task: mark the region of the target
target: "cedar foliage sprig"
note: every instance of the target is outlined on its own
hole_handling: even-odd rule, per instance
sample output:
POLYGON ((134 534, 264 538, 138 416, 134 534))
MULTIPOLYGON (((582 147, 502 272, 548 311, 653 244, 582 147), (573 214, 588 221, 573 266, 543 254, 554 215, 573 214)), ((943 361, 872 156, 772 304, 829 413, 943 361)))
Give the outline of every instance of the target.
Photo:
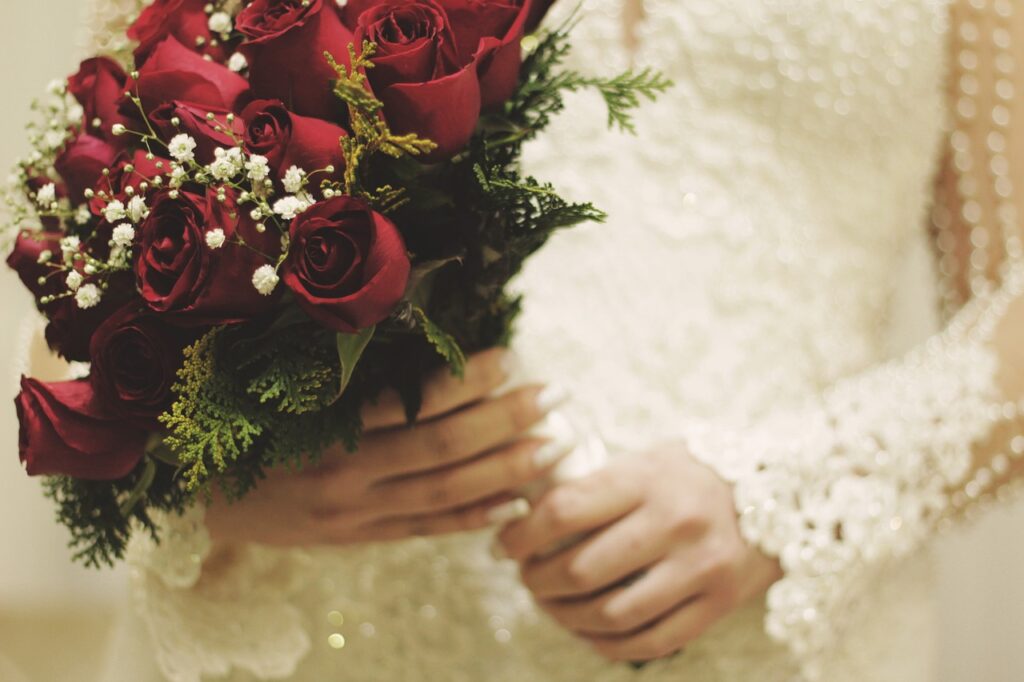
POLYGON ((193 492, 208 482, 212 472, 221 473, 246 454, 263 432, 267 424, 262 417, 263 410, 256 409, 255 401, 246 400, 247 388, 239 385, 236 368, 227 366, 219 350, 219 341, 226 330, 222 326, 208 332, 184 351, 184 364, 178 372, 178 381, 172 389, 177 397, 169 413, 161 414, 160 421, 169 432, 163 441, 181 464, 186 487, 193 492))
POLYGON ((383 103, 373 95, 367 87, 365 71, 374 68, 371 58, 376 53, 377 45, 365 40, 359 51, 354 44, 349 45, 349 68, 337 62, 328 51, 323 54, 338 76, 333 92, 347 107, 352 135, 343 137, 340 142, 345 161, 344 192, 350 196, 361 196, 376 204, 380 198, 385 198, 388 204, 393 205, 401 198, 401 191, 388 185, 369 190, 363 187, 361 173, 364 162, 379 153, 395 158, 427 154, 436 149, 437 145, 412 133, 401 135, 393 134, 382 115, 383 103))
POLYGON ((589 76, 573 70, 565 69, 563 65, 571 50, 570 33, 578 22, 577 13, 573 13, 562 25, 540 36, 536 46, 524 60, 520 87, 500 115, 491 118, 491 124, 503 133, 488 140, 491 147, 509 147, 513 156, 517 156, 522 144, 532 139, 549 125, 553 117, 564 109, 564 93, 594 88, 602 97, 608 110, 608 125, 630 133, 636 133, 632 113, 640 104, 642 99, 653 100, 672 86, 672 81, 656 70, 647 67, 638 71, 631 69, 612 77, 589 76))

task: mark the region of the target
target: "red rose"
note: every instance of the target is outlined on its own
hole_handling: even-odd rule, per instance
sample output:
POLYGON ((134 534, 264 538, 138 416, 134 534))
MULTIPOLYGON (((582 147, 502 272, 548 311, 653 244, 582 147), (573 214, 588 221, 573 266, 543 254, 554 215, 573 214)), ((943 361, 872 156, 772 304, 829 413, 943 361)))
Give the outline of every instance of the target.
POLYGON ((236 146, 235 139, 226 131, 230 131, 239 138, 244 130, 244 123, 236 117, 229 124, 227 116, 231 111, 210 107, 202 107, 182 102, 169 102, 154 109, 149 115, 150 120, 162 140, 169 142, 176 134, 183 133, 192 136, 198 145, 195 151, 196 162, 206 165, 215 159, 215 149, 219 147, 227 149, 236 146), (178 125, 174 125, 172 118, 178 118, 178 125), (207 116, 211 113, 215 115, 211 121, 207 116))
POLYGON ((130 418, 141 419, 140 426, 156 427, 155 418, 167 409, 172 401, 171 389, 183 360, 183 348, 191 339, 180 331, 162 323, 156 315, 142 311, 137 303, 131 303, 112 314, 93 334, 90 353, 92 361, 90 377, 95 393, 112 412, 130 418))
POLYGON ((12 251, 7 259, 7 265, 16 272, 24 285, 37 300, 41 296, 59 293, 65 288, 63 279, 57 269, 38 260, 42 251, 49 251, 54 259, 59 261, 61 252, 59 243, 64 233, 46 231, 37 233, 25 231, 18 234, 12 251), (39 284, 40 278, 45 278, 45 283, 39 284))
POLYGON ((139 43, 135 53, 136 63, 142 63, 155 45, 168 36, 173 36, 183 45, 222 63, 230 54, 231 46, 223 44, 219 35, 212 34, 209 28, 209 16, 205 10, 209 0, 156 0, 151 4, 144 8, 138 18, 127 30, 128 37, 139 43))
POLYGON ((154 311, 165 314, 177 324, 188 325, 230 323, 253 317, 268 310, 273 304, 273 297, 261 295, 252 284, 253 272, 280 253, 280 235, 269 229, 263 234, 258 233, 248 214, 240 215, 234 201, 218 202, 214 190, 208 190, 206 196, 182 190, 176 200, 165 191, 154 200, 148 217, 142 225, 136 267, 137 285, 146 304, 154 311), (224 244, 212 249, 206 242, 207 233, 217 228, 224 232, 224 244), (243 238, 249 248, 236 243, 236 238, 243 238))
POLYGON ((332 93, 332 83, 338 76, 325 59, 324 52, 329 52, 340 63, 348 64, 348 49, 353 40, 351 32, 341 23, 333 0, 256 0, 237 15, 236 27, 247 39, 239 48, 248 61, 250 86, 257 97, 282 100, 290 110, 298 114, 326 119, 340 120, 344 115, 343 103, 332 93))
POLYGON ((66 185, 69 197, 76 206, 85 200, 84 190, 93 188, 102 176, 103 170, 112 166, 118 155, 118 149, 98 137, 87 134, 82 134, 69 141, 63 150, 55 160, 54 165, 66 185))
POLYGON ((118 110, 125 91, 127 75, 119 64, 113 60, 105 57, 98 57, 85 60, 81 64, 78 72, 68 79, 68 90, 84 109, 84 130, 97 137, 119 148, 123 148, 127 143, 127 138, 114 136, 111 130, 115 124, 129 125, 130 121, 118 110))
POLYGON ((290 228, 292 241, 290 253, 283 269, 282 280, 295 294, 298 303, 315 321, 338 332, 351 333, 378 323, 389 315, 404 293, 410 270, 410 265, 400 233, 388 219, 372 210, 363 201, 348 197, 338 197, 317 204, 294 219, 290 228))
POLYGON ((87 309, 80 308, 73 297, 60 299, 45 307, 44 311, 49 320, 44 333, 49 348, 68 361, 83 362, 90 361, 90 345, 92 337, 98 327, 115 311, 124 304, 129 292, 133 293, 131 278, 120 277, 113 281, 98 305, 87 309))
MULTIPOLYGON (((49 320, 44 334, 50 348, 66 359, 72 361, 88 361, 90 341, 95 330, 112 312, 122 305, 133 290, 131 279, 119 274, 112 279, 110 287, 96 307, 81 309, 73 297, 65 297, 39 307, 49 320)), ((66 293, 65 275, 60 269, 38 262, 39 254, 44 250, 50 251, 54 260, 59 260, 61 252, 59 242, 64 233, 52 232, 44 232, 36 234, 19 234, 7 262, 37 301, 42 296, 66 293), (45 278, 45 283, 39 284, 39 277, 45 278)))
POLYGON ((473 60, 477 64, 483 108, 487 110, 499 107, 512 96, 517 88, 521 66, 521 43, 531 11, 531 0, 443 0, 453 26, 459 46, 461 60, 473 60))
POLYGON ((148 435, 146 431, 129 426, 103 408, 96 398, 88 380, 80 380, 47 384, 23 377, 21 381, 22 392, 14 399, 20 424, 19 439, 19 454, 30 475, 63 475, 90 480, 110 480, 122 478, 132 471, 143 455, 148 435))
MULTIPOLYGON (((248 96, 248 84, 245 79, 224 66, 204 59, 170 35, 155 46, 144 63, 139 67, 137 79, 129 79, 125 90, 137 93, 147 114, 166 102, 173 101, 188 102, 197 107, 212 107, 219 110, 239 111, 248 96)), ((122 112, 137 118, 138 112, 134 104, 127 100, 122 100, 122 112)))
POLYGON ((345 129, 320 119, 302 116, 289 112, 279 100, 258 100, 251 103, 240 115, 245 122, 244 138, 246 149, 251 153, 265 156, 274 176, 281 177, 293 165, 309 172, 334 165, 337 173, 341 173, 344 163, 339 140, 346 135, 345 129))
POLYGON ((384 1, 363 0, 350 3, 345 9, 346 17, 355 18, 357 45, 368 39, 377 44, 377 53, 372 60, 375 66, 367 75, 374 92, 384 104, 384 112, 391 127, 398 133, 414 132, 436 143, 438 147, 429 158, 433 160, 449 158, 465 147, 475 128, 481 109, 480 85, 475 65, 471 62, 460 63, 454 36, 445 10, 434 0, 384 1))

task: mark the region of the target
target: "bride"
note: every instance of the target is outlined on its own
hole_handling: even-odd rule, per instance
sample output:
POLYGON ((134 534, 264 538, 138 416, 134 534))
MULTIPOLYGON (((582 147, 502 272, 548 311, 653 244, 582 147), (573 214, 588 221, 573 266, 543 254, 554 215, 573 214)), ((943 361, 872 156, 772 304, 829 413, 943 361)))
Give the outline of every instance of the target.
MULTIPOLYGON (((363 451, 302 475, 276 475, 240 505, 219 504, 168 520, 161 546, 140 540, 130 548, 138 621, 126 620, 104 679, 194 681, 202 678, 389 681, 662 680, 929 680, 930 566, 918 549, 946 525, 990 499, 1003 499, 1024 467, 1024 355, 1017 341, 1024 327, 1021 185, 1024 181, 1023 14, 1012 0, 788 0, 585 0, 575 38, 575 67, 610 71, 631 63, 661 69, 676 81, 673 91, 638 115, 637 135, 596 146, 599 102, 579 94, 552 133, 530 149, 531 166, 571 193, 599 195, 611 221, 562 234, 536 257, 518 283, 528 302, 513 349, 521 369, 510 371, 511 355, 494 350, 473 359, 464 384, 441 378, 427 385, 429 421, 413 429, 394 429, 400 418, 388 399, 368 413, 363 451), (610 461, 588 475, 562 477, 530 505, 516 491, 547 478, 574 443, 534 430, 537 423, 570 424, 583 440, 604 442, 610 461), (541 380, 524 388, 499 388, 515 374, 541 380)), ((104 48, 138 9, 137 0, 99 0, 97 42, 104 48)))

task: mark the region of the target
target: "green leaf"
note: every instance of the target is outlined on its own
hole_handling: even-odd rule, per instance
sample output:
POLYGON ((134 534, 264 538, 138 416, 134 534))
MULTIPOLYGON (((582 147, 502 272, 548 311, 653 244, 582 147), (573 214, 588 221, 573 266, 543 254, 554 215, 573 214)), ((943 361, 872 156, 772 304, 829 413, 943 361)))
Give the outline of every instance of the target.
POLYGON ((414 307, 413 313, 419 326, 428 340, 449 365, 453 374, 461 378, 464 372, 466 360, 464 353, 453 337, 448 334, 430 320, 422 308, 414 307))
POLYGON ((376 331, 376 327, 372 326, 353 334, 337 333, 337 348, 340 367, 340 384, 338 394, 339 398, 345 392, 357 364, 376 331))

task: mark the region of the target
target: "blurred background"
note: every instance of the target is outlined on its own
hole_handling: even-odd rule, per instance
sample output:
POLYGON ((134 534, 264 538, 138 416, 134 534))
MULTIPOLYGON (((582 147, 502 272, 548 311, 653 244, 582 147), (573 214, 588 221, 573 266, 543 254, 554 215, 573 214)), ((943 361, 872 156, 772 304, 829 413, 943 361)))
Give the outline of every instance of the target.
MULTIPOLYGON (((59 369, 43 355, 30 356, 31 339, 38 334, 32 302, 12 272, 0 266, 0 402, 0 682, 92 682, 99 679, 100 660, 105 656, 106 638, 119 605, 126 597, 123 570, 91 571, 70 563, 65 531, 54 523, 52 506, 42 495, 38 482, 24 475, 17 458, 17 425, 12 400, 17 391, 17 377, 31 365, 33 374, 53 376, 59 369)), ((936 671, 936 682, 1011 682, 1024 680, 1024 525, 1024 503, 992 513, 970 529, 947 535, 935 547, 940 566, 938 607, 941 636, 936 671)), ((0 74, 5 106, 0 108, 0 165, 4 170, 27 150, 22 128, 30 117, 29 103, 51 80, 72 73, 83 51, 80 33, 82 0, 48 0, 28 3, 3 0, 0 40, 6 56, 0 74)))

